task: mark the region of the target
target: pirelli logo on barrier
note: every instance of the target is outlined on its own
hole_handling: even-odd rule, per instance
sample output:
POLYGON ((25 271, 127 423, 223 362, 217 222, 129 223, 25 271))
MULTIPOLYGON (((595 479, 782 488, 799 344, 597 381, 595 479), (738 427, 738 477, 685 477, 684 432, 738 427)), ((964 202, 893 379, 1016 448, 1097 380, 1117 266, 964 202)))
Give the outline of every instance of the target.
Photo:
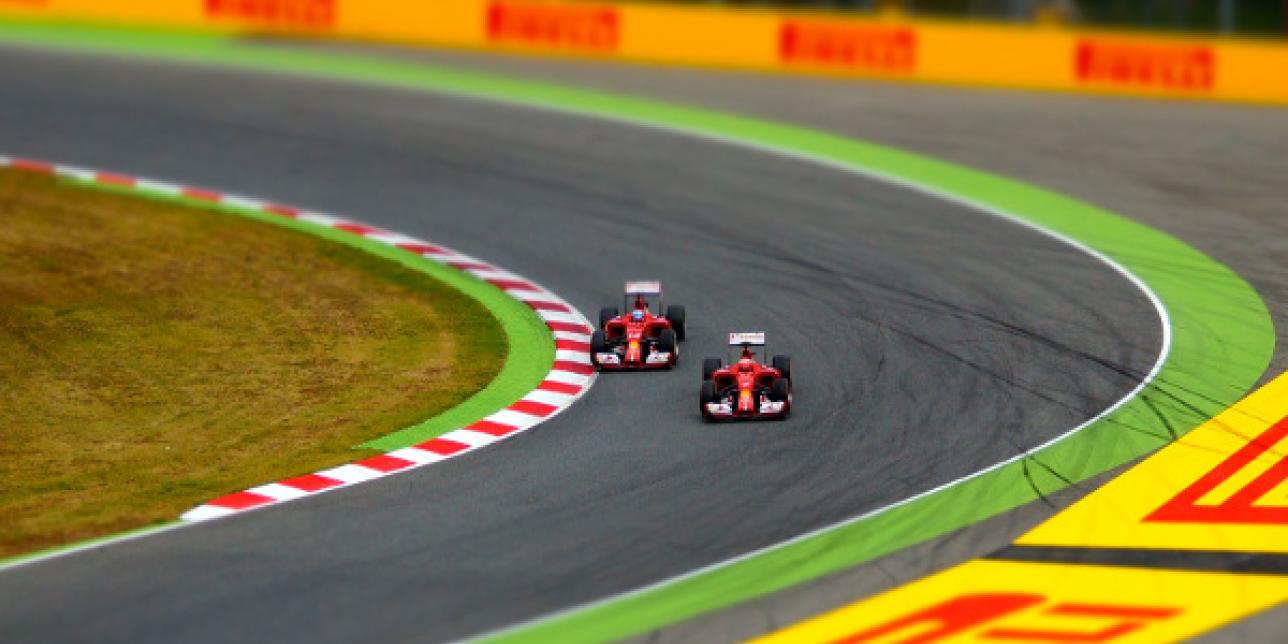
POLYGON ((915 69, 917 58, 917 34, 912 28, 848 24, 833 22, 786 20, 779 27, 779 57, 781 62, 790 65, 803 65, 828 68, 888 72, 910 72, 915 69))
POLYGON ((617 49, 620 41, 621 23, 619 11, 614 7, 589 5, 583 6, 514 2, 493 2, 488 5, 486 30, 489 41, 496 43, 509 43, 588 52, 611 52, 617 49))
POLYGON ((330 28, 335 25, 337 12, 336 5, 339 0, 205 0, 205 13, 208 18, 262 26, 316 29, 330 28))
POLYGON ((1083 83, 1096 83, 1138 88, 1150 88, 1204 92, 1214 89, 1216 78, 1216 52, 1209 46, 1149 44, 1093 39, 1082 39, 1076 44, 1075 61, 1075 73, 1077 80, 1083 83))

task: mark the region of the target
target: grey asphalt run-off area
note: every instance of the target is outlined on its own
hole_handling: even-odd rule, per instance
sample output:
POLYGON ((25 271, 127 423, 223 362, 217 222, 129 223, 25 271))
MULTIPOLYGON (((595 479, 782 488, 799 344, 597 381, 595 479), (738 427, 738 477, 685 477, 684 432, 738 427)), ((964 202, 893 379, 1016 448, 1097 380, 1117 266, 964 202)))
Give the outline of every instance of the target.
MULTIPOLYGON (((398 641, 456 639, 649 583, 882 506, 1009 457, 1091 417, 1133 388, 1160 350, 1158 320, 1146 299, 1105 265, 1032 231, 921 195, 796 161, 650 130, 438 96, 188 67, 6 49, 0 80, 0 151, 199 185, 329 211, 444 243, 534 279, 589 313, 616 301, 624 278, 656 276, 689 312, 691 335, 676 373, 608 375, 574 408, 536 430, 461 459, 300 502, 0 573, 0 626, 16 641, 185 641, 398 641), (696 409, 699 357, 720 354, 725 330, 767 330, 773 350, 794 356, 798 410, 789 422, 711 428, 700 423, 696 409)), ((810 124, 920 151, 1053 187, 1171 232, 1232 267, 1258 288, 1278 322, 1285 313, 1281 211, 1288 115, 1276 110, 770 77, 457 54, 416 54, 385 53, 631 92, 810 124)), ((917 573, 891 557, 853 573, 865 581, 777 598, 787 614, 816 610, 917 573)), ((990 551, 1049 505, 927 545, 946 563, 990 551)), ((656 634, 666 639, 742 637, 717 615, 656 634)))

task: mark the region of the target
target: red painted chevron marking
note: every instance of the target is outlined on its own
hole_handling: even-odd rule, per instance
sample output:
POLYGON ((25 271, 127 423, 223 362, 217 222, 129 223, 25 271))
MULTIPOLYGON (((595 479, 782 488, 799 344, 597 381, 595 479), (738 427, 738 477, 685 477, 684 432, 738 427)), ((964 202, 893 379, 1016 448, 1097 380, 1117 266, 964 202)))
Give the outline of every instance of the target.
POLYGON ((517 290, 534 291, 538 290, 535 286, 525 281, 510 279, 487 279, 486 281, 504 290, 517 290))
POLYGON ((428 244, 416 243, 400 243, 395 245, 396 247, 419 255, 432 254, 442 255, 448 253, 440 247, 428 244))
POLYGON ((582 392, 583 387, 576 385, 554 381, 547 380, 538 385, 538 390, 546 391, 571 395, 576 395, 582 392))
POLYGON ((470 447, 462 443, 440 438, 436 438, 415 445, 416 448, 445 456, 449 456, 466 450, 470 447))
POLYGON ((221 193, 205 190, 185 187, 180 192, 181 196, 192 199, 209 202, 217 203, 221 201, 223 197, 221 193))
POLYGON ((447 265, 462 271, 492 271, 496 270, 495 267, 480 262, 462 261, 448 261, 447 265))
POLYGON ((590 348, 589 343, 571 340, 559 339, 555 341, 556 350, 565 350, 589 352, 590 348))
POLYGON ((284 217, 294 219, 299 217, 300 213, 299 209, 277 204, 268 204, 262 208, 266 212, 284 217))
POLYGON ((94 180, 98 183, 126 187, 136 187, 136 179, 130 176, 101 172, 95 174, 94 180))
POLYGON ((1283 499, 1265 499, 1266 495, 1288 479, 1288 457, 1272 450, 1288 436, 1288 418, 1284 418, 1259 435, 1145 518, 1146 522, 1252 524, 1288 524, 1288 503, 1283 499), (1267 454, 1279 458, 1272 466, 1226 498, 1215 504, 1200 504, 1201 500, 1223 483, 1267 454))
POLYGON ((334 487, 340 486, 342 482, 335 479, 316 474, 307 474, 302 476, 292 478, 279 481, 280 484, 308 492, 316 492, 334 487))
POLYGON ((361 224, 350 222, 335 223, 332 227, 335 229, 362 236, 380 232, 379 229, 361 224))
POLYGON ((582 324, 558 321, 547 321, 546 326, 554 332, 564 332, 581 334, 586 335, 590 335, 592 331, 588 326, 582 324))
POLYGON ((403 469, 415 464, 410 461, 385 454, 381 454, 358 461, 352 464, 387 473, 403 469))
POLYGON ((221 497, 208 502, 206 504, 232 510, 243 510, 256 507, 274 502, 273 498, 263 495, 247 491, 241 491, 221 497))
POLYGON ((524 400, 520 400, 509 406, 509 410, 540 417, 547 417, 559 408, 555 406, 539 402, 524 400))
POLYGON ((589 364, 585 364, 576 362, 561 360, 554 363, 553 369, 581 375, 590 375, 594 373, 594 368, 589 364))
POLYGON ((26 159, 14 159, 10 161, 10 166, 15 169, 46 174, 52 174, 56 171, 54 165, 26 159))
POLYGON ((473 431, 476 431, 499 437, 515 432, 518 428, 514 426, 497 422, 485 420, 481 420, 463 428, 473 431))
POLYGON ((569 312, 572 310, 567 306, 556 302, 538 301, 525 301, 527 305, 535 310, 542 311, 569 312))

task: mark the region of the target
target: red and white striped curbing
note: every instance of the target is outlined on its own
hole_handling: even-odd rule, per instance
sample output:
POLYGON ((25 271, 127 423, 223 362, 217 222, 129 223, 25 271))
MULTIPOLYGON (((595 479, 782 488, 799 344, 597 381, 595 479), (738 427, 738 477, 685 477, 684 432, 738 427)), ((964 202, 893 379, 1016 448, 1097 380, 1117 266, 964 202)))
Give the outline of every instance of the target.
POLYGON ((325 470, 277 481, 214 499, 180 515, 183 521, 204 521, 313 495, 447 460, 535 427, 568 407, 588 390, 595 378, 589 355, 590 324, 580 312, 557 296, 529 280, 442 246, 341 218, 249 198, 151 180, 57 164, 0 156, 0 167, 4 167, 244 208, 333 228, 413 253, 472 275, 490 283, 532 308, 551 330, 557 348, 550 371, 538 387, 504 409, 471 424, 422 443, 325 470))

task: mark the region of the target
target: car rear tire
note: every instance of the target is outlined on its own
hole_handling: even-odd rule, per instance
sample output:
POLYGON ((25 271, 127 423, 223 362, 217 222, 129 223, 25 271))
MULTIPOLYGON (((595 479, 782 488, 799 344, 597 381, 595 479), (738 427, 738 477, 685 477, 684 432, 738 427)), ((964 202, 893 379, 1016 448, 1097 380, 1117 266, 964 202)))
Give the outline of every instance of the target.
POLYGON ((670 323, 676 334, 678 340, 683 341, 686 337, 686 312, 684 306, 680 305, 671 305, 666 308, 665 317, 670 323))
POLYGON ((777 355, 772 358, 771 365, 774 368, 779 371, 783 378, 789 382, 792 380, 791 361, 790 357, 782 355, 777 355))
POLYGON ((714 382, 710 380, 704 380, 701 386, 700 393, 700 411, 705 422, 711 422, 714 420, 707 411, 706 405, 718 401, 714 382))
POLYGON ((599 318, 599 328, 603 329, 609 321, 613 320, 619 316, 619 311, 617 307, 605 307, 600 309, 599 318))
POLYGON ((590 345, 590 355, 592 366, 598 368, 599 364, 596 357, 599 353, 604 353, 609 351, 604 331, 601 329, 594 331, 591 336, 590 345))
POLYGON ((708 357, 703 360, 702 375, 704 381, 712 380, 712 377, 715 372, 723 367, 723 360, 719 358, 712 358, 708 357))

